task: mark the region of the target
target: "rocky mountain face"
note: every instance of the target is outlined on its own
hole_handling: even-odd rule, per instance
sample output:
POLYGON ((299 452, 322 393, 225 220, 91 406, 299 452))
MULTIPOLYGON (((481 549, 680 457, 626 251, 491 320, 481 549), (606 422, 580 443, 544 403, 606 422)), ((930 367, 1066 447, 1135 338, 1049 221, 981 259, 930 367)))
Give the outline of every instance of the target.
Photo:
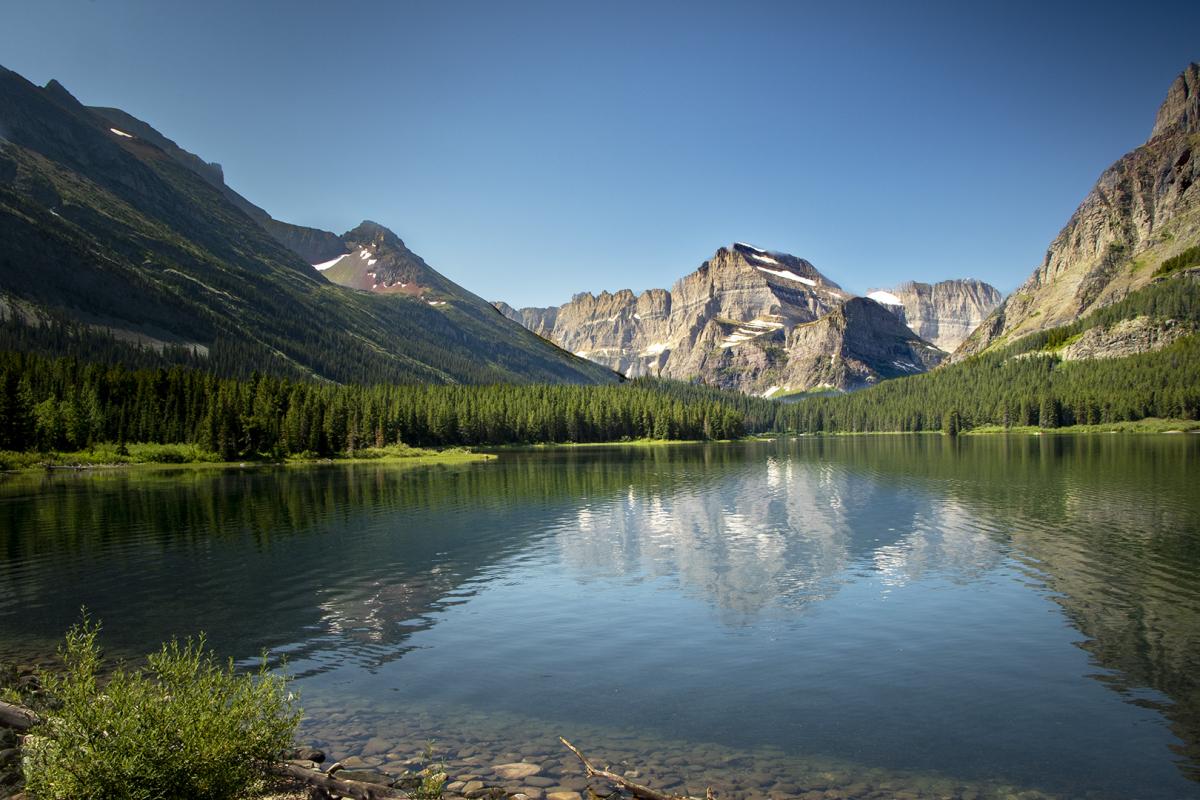
POLYGON ((804 259, 739 243, 721 248, 695 271, 679 280, 670 291, 655 288, 636 295, 630 290, 580 294, 561 307, 515 309, 505 303, 496 303, 501 312, 566 349, 630 376, 655 375, 686 380, 699 379, 712 385, 773 397, 816 389, 854 389, 885 378, 925 371, 940 362, 945 354, 910 331, 895 315, 869 299, 853 298, 804 259))
POLYGON ((1007 298, 954 354, 958 359, 1012 341, 1023 335, 1068 323, 1094 309, 1107 305, 1150 282, 1161 262, 1200 242, 1200 65, 1192 63, 1175 79, 1158 113, 1149 140, 1108 168, 1051 244, 1041 265, 1019 289, 1007 298))
POLYGON ((1173 319, 1155 320, 1145 316, 1118 321, 1110 326, 1098 326, 1087 330, 1075 341, 1063 347, 1059 356, 1065 361, 1091 359, 1118 358, 1162 349, 1182 337, 1197 332, 1192 325, 1173 319))
POLYGON ((953 279, 933 284, 909 281, 890 289, 869 289, 867 296, 892 311, 915 333, 944 351, 953 352, 1000 303, 1003 298, 999 291, 987 283, 973 279, 953 279))
POLYGON ((278 222, 225 185, 221 168, 184 150, 151 126, 117 109, 89 109, 55 81, 40 88, 0 66, 0 276, 0 315, 40 328, 42 322, 67 322, 85 331, 163 351, 167 346, 184 348, 231 371, 258 369, 337 381, 474 382, 610 382, 618 379, 611 371, 565 352, 501 316, 488 304, 432 270, 383 227, 367 223, 343 236, 278 222), (380 253, 378 267, 392 269, 396 277, 415 274, 436 298, 379 295, 332 284, 311 264, 367 249, 380 253))

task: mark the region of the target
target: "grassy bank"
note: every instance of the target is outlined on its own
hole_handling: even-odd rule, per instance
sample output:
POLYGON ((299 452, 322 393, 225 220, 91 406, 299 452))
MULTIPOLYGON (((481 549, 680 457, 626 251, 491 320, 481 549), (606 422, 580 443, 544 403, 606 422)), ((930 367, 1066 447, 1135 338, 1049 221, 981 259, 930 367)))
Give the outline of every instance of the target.
POLYGON ((729 439, 716 440, 688 439, 666 439, 641 438, 633 439, 593 442, 559 442, 487 446, 488 450, 502 451, 507 450, 535 450, 605 448, 618 447, 656 447, 669 445, 715 443, 726 443, 739 440, 729 439))
MULTIPOLYGON (((958 435, 967 436, 998 435, 1038 435, 1120 433, 1157 434, 1200 433, 1200 421, 1179 419, 1147 418, 1135 421, 1054 427, 985 425, 960 431, 958 435)), ((798 437, 893 436, 945 436, 945 432, 938 430, 920 430, 916 431, 886 430, 882 431, 832 431, 811 433, 795 432, 753 438, 760 439, 771 439, 792 436, 798 437)))
POLYGON ((275 464, 298 465, 322 463, 358 463, 362 462, 418 464, 423 463, 453 463, 488 460, 495 456, 460 448, 437 450, 398 445, 381 448, 367 448, 339 454, 332 459, 304 453, 278 458, 265 454, 257 457, 224 462, 217 454, 194 445, 178 444, 130 444, 123 448, 106 442, 87 450, 68 452, 24 452, 0 451, 0 471, 33 471, 61 468, 89 469, 153 467, 158 468, 231 468, 259 464, 275 464))
POLYGON ((1035 426, 1020 426, 1006 427, 995 425, 982 426, 963 431, 961 435, 1015 434, 1041 435, 1110 433, 1189 433, 1200 432, 1200 421, 1176 419, 1147 418, 1135 421, 1066 426, 1053 428, 1046 428, 1035 426))

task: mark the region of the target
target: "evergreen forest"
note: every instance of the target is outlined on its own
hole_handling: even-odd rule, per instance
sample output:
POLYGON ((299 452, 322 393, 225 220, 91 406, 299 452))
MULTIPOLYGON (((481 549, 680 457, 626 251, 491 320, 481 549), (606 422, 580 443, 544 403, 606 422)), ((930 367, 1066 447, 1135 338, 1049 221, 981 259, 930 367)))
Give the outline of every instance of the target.
POLYGON ((1193 277, 1179 275, 1160 280, 1070 325, 1030 335, 1008 345, 925 374, 891 380, 855 393, 810 397, 788 404, 689 383, 645 378, 614 385, 339 384, 295 377, 290 371, 247 371, 255 354, 219 344, 208 354, 143 348, 64 322, 33 327, 10 321, 0 327, 0 451, 79 451, 104 443, 189 444, 225 459, 325 457, 396 445, 435 447, 672 439, 726 439, 771 432, 803 433, 940 431, 952 434, 985 426, 1056 428, 1062 426, 1136 421, 1150 417, 1200 420, 1200 285, 1193 277), (1134 318, 1181 327, 1182 336, 1163 349, 1122 358, 1063 360, 1062 350, 1089 332, 1134 318))

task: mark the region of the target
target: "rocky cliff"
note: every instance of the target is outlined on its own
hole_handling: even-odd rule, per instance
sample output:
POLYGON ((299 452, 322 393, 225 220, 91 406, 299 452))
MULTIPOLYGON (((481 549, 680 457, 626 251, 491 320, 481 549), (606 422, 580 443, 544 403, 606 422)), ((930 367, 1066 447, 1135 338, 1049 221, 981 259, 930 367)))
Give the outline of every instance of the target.
POLYGON ((1184 336, 1195 333, 1195 328, 1190 324, 1173 319, 1156 320, 1146 316, 1140 316, 1119 321, 1109 326, 1097 326, 1082 333, 1077 340, 1063 347, 1059 355, 1065 361, 1091 359, 1118 358, 1162 349, 1184 336))
POLYGON ((495 304, 502 313, 564 348, 630 376, 657 375, 685 380, 700 379, 709 384, 767 396, 779 396, 815 389, 854 389, 881 379, 924 371, 940 362, 945 354, 911 332, 897 317, 875 302, 849 295, 804 259, 739 243, 721 248, 696 270, 678 281, 671 290, 651 289, 638 295, 628 290, 577 295, 561 307, 515 309, 504 303, 495 304))
POLYGON ((1091 310, 1107 305, 1149 282, 1160 262, 1200 242, 1200 65, 1193 63, 1174 80, 1160 109, 1148 141, 1107 168, 1049 248, 1042 263, 1018 290, 1006 299, 958 350, 954 357, 961 358, 1030 333, 1071 322, 1091 310))
POLYGON ((947 352, 953 352, 1001 302, 1002 296, 999 291, 989 284, 973 279, 953 279, 933 284, 909 281, 890 289, 869 289, 867 296, 892 311, 916 334, 947 352))

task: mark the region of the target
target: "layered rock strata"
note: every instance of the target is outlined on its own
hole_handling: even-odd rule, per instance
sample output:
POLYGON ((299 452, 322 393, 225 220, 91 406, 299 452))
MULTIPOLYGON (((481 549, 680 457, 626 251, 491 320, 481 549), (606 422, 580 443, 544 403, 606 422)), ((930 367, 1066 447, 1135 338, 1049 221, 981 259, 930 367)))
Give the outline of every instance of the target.
POLYGON ((890 289, 869 289, 867 296, 894 312, 913 332, 943 350, 950 352, 955 350, 1001 302, 1003 296, 996 288, 982 281, 967 278, 942 281, 934 284, 908 281, 890 289))
POLYGON ((676 282, 670 291, 655 288, 639 294, 627 291, 578 294, 561 307, 516 309, 504 303, 496 303, 501 312, 577 355, 606 365, 629 377, 652 375, 688 380, 774 397, 817 389, 853 389, 896 375, 922 372, 940 362, 945 354, 910 331, 895 315, 869 299, 855 298, 803 259, 738 242, 721 248, 695 271, 676 282))

